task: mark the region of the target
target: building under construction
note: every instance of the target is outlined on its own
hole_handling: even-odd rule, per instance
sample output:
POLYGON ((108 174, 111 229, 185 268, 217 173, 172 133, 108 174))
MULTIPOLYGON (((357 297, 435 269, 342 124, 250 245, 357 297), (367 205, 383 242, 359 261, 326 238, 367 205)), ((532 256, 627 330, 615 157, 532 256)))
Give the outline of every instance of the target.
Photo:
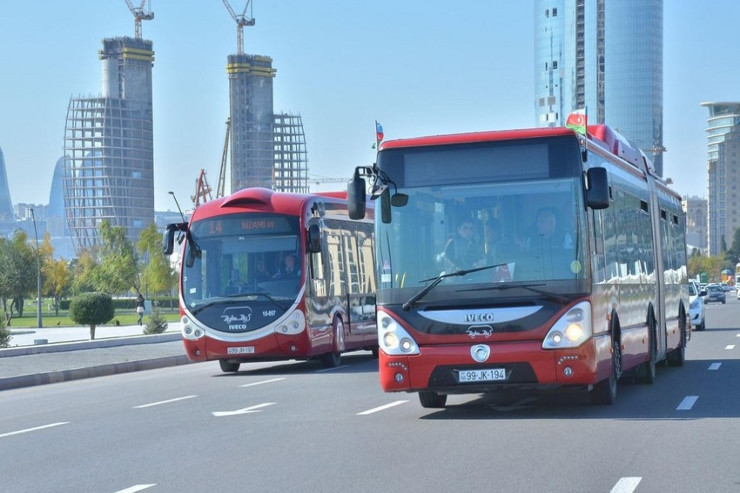
POLYGON ((274 114, 273 109, 273 79, 276 73, 270 57, 255 55, 237 54, 228 56, 227 72, 229 79, 231 134, 231 192, 250 187, 263 187, 286 192, 305 192, 309 191, 305 140, 301 117, 287 114, 274 114))
POLYGON ((87 248, 100 244, 99 226, 105 219, 113 226, 121 226, 125 228, 127 238, 134 243, 138 240, 142 231, 154 221, 153 142, 152 71, 154 56, 152 41, 128 37, 103 39, 103 49, 98 52, 102 64, 102 93, 99 97, 72 98, 68 106, 65 129, 64 146, 65 157, 63 185, 65 214, 76 249, 87 248))

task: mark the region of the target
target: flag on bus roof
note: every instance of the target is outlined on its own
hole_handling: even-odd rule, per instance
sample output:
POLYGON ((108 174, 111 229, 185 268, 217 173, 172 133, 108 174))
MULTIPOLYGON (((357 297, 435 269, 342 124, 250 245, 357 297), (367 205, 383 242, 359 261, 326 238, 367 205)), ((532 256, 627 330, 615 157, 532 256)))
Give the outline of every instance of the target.
POLYGON ((584 107, 584 109, 577 110, 571 113, 567 118, 565 126, 571 129, 580 134, 586 135, 587 131, 587 111, 584 107))
POLYGON ((376 121, 378 120, 375 121, 376 129, 376 143, 379 147, 380 142, 382 142, 384 135, 383 129, 381 124, 376 121))

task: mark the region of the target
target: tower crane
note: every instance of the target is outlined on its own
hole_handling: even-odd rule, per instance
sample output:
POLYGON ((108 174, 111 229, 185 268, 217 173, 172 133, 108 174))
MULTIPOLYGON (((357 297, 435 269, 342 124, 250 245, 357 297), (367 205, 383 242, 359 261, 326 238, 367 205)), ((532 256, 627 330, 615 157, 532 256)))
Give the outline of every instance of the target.
POLYGON ((204 169, 201 169, 198 179, 196 181, 196 188, 195 195, 191 196, 194 206, 197 207, 201 204, 212 200, 212 190, 206 179, 206 173, 204 169))
POLYGON ((144 6, 147 0, 141 0, 138 8, 134 6, 131 0, 125 0, 128 7, 131 12, 134 16, 135 20, 135 38, 139 39, 142 37, 141 28, 141 20, 151 20, 154 18, 154 14, 151 10, 150 5, 145 11, 144 6))
POLYGON ((216 198, 224 197, 225 193, 226 167, 227 163, 228 150, 230 133, 230 125, 231 121, 230 117, 227 117, 226 124, 226 129, 221 164, 216 194, 216 198))
POLYGON ((237 15, 227 0, 222 0, 225 6, 237 25, 237 54, 241 55, 244 53, 243 48, 243 26, 251 26, 255 25, 255 20, 252 15, 252 11, 250 9, 250 16, 246 17, 246 12, 252 1, 248 0, 243 11, 240 15, 237 15))

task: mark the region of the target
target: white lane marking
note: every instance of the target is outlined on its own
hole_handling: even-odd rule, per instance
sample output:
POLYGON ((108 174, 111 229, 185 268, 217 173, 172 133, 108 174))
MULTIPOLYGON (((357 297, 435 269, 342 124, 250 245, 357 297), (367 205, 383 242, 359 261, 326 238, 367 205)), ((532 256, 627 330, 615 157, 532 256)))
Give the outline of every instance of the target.
POLYGON ((197 397, 196 395, 190 395, 171 399, 162 401, 154 402, 146 404, 135 406, 132 408, 139 409, 151 407, 180 401, 197 397))
POLYGON ((718 370, 720 367, 722 363, 720 362, 714 362, 716 363, 712 363, 708 368, 708 370, 718 370))
POLYGON ((624 477, 620 479, 610 491, 610 493, 632 493, 636 488, 641 481, 642 477, 624 477))
POLYGON ((31 432, 50 428, 59 426, 69 424, 69 422, 59 422, 26 429, 10 432, 4 434, 0 434, 0 438, 31 432))
POLYGON ((270 383, 281 381, 286 379, 283 377, 279 378, 276 378, 268 380, 261 381, 240 385, 239 387, 243 388, 248 387, 260 385, 270 383))
POLYGON ((357 413, 357 415, 367 415, 387 409, 408 402, 408 400, 400 400, 382 406, 357 413))
POLYGON ((157 484, 142 484, 138 485, 135 485, 131 487, 115 492, 116 493, 135 493, 142 490, 147 489, 156 485, 157 484))
POLYGON ((734 349, 735 345, 728 345, 724 348, 727 350, 731 350, 734 349))
POLYGON ((698 400, 698 396, 692 395, 685 397, 676 409, 677 410, 690 410, 696 402, 698 400))
POLYGON ((233 411, 212 412, 213 415, 217 417, 238 415, 259 412, 259 408, 266 407, 277 403, 272 402, 268 402, 233 411))
POLYGON ((342 365, 335 367, 331 368, 327 368, 315 371, 317 372, 317 373, 333 371, 340 369, 349 367, 349 365, 342 365))

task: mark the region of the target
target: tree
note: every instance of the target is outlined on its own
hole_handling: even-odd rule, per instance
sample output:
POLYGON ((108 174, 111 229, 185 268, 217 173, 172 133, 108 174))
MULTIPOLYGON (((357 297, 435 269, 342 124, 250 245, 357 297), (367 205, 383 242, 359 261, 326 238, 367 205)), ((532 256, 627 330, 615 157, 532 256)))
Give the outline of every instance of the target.
POLYGON ((90 329, 90 339, 95 340, 95 329, 97 325, 103 324, 113 319, 115 312, 113 301, 111 296, 105 293, 84 293, 75 298, 71 301, 69 313, 70 318, 75 322, 84 325, 89 325, 90 329))
POLYGON ((5 348, 9 347, 12 336, 10 330, 6 326, 6 322, 5 317, 0 317, 0 348, 5 348))
POLYGON ((141 284, 148 296, 148 292, 159 293, 168 292, 172 290, 175 285, 176 277, 174 272, 169 263, 169 258, 163 254, 161 244, 161 234, 157 229, 155 223, 151 223, 142 233, 137 245, 137 249, 143 262, 141 280, 141 284))
POLYGON ((100 229, 102 242, 100 267, 94 270, 93 280, 96 290, 109 293, 125 293, 133 288, 139 291, 136 254, 131 243, 126 237, 124 228, 120 226, 112 227, 109 221, 105 220, 101 224, 100 229))
POLYGON ((19 315, 22 316, 25 297, 32 292, 36 293, 37 271, 37 259, 36 252, 27 242, 27 234, 21 230, 16 230, 11 240, 0 238, 0 295, 8 322, 12 319, 14 306, 18 311, 19 315), (7 299, 12 300, 9 311, 7 305, 7 299))
POLYGON ((155 308, 152 313, 149 319, 146 323, 143 332, 146 335, 163 333, 167 329, 168 325, 165 317, 163 316, 158 308, 155 308))
POLYGON ((76 295, 82 293, 95 291, 95 285, 94 280, 96 276, 96 271, 99 267, 99 263, 95 260, 96 256, 94 252, 88 249, 84 249, 79 253, 78 258, 70 262, 69 266, 73 277, 71 289, 72 293, 76 295))
POLYGON ((64 259, 56 260, 51 259, 42 268, 44 281, 43 290, 46 295, 53 298, 55 314, 58 316, 61 299, 68 294, 72 283, 72 274, 68 264, 64 259))

